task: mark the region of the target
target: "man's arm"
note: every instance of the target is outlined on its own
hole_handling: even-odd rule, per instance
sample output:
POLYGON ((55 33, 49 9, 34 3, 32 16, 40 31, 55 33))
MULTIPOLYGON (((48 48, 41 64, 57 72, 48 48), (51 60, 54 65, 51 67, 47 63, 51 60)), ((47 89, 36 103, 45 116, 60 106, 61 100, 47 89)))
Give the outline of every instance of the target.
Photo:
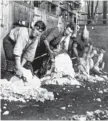
POLYGON ((76 57, 80 57, 78 56, 77 43, 74 43, 73 46, 73 50, 76 57))
POLYGON ((15 55, 15 71, 17 76, 21 77, 23 75, 21 63, 21 59, 20 56, 15 55))
POLYGON ((78 54, 77 45, 78 47, 77 43, 74 43, 73 45, 73 49, 74 53, 77 58, 77 62, 80 63, 80 59, 78 54))
POLYGON ((15 61, 16 69, 21 68, 21 60, 20 56, 15 55, 15 61))
POLYGON ((50 47, 49 42, 46 40, 44 40, 44 42, 46 46, 46 48, 47 48, 49 53, 52 54, 53 52, 50 47))
POLYGON ((16 72, 18 72, 18 75, 21 75, 22 71, 21 56, 22 58, 23 51, 27 43, 28 39, 27 40, 27 35, 23 33, 26 32, 21 30, 20 34, 18 36, 15 46, 13 50, 13 52, 15 59, 15 64, 16 72))
POLYGON ((59 35, 59 32, 57 28, 53 28, 49 34, 45 39, 44 41, 46 48, 47 48, 49 53, 51 57, 53 56, 53 52, 50 47, 50 44, 49 43, 53 40, 55 40, 53 39, 59 35))
POLYGON ((93 66, 98 67, 99 67, 99 63, 102 62, 103 58, 103 54, 99 54, 98 57, 96 64, 93 66))
POLYGON ((87 57, 91 57, 91 55, 93 47, 94 46, 90 45, 89 48, 87 55, 87 57))
POLYGON ((23 67, 26 63, 28 61, 24 58, 23 57, 21 64, 23 67))

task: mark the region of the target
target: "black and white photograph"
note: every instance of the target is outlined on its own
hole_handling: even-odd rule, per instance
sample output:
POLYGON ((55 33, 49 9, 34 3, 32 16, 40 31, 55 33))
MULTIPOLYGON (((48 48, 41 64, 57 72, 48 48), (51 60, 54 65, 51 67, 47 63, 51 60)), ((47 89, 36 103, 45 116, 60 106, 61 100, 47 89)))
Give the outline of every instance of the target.
POLYGON ((0 85, 0 103, 1 101, 0 112, 1 120, 54 120, 89 121, 104 120, 108 121, 108 0, 55 0, 0 0, 0 50, 1 48, 0 59, 1 64, 0 68, 1 72, 0 85))

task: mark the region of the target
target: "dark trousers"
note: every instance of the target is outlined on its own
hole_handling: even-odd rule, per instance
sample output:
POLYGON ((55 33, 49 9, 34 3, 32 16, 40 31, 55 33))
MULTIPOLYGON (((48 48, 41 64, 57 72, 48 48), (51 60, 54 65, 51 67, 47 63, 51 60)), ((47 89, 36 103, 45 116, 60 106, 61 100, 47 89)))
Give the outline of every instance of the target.
MULTIPOLYGON (((2 78, 6 78, 9 79, 11 75, 12 77, 13 75, 13 71, 15 67, 15 61, 13 51, 15 44, 15 42, 13 40, 12 41, 8 35, 4 38, 3 42, 3 46, 5 54, 6 60, 6 69, 1 72, 3 72, 2 75, 3 75, 2 78)), ((32 66, 30 62, 27 62, 24 66, 25 68, 31 70, 33 73, 33 69, 32 66)))
POLYGON ((70 40, 69 42, 68 53, 71 58, 72 58, 72 48, 73 40, 70 40))
POLYGON ((50 67, 51 66, 50 61, 50 55, 49 57, 48 52, 44 43, 39 45, 38 44, 37 50, 35 56, 35 58, 40 56, 46 53, 48 54, 46 55, 35 60, 34 60, 32 64, 33 66, 34 71, 38 70, 37 76, 40 78, 43 77, 46 72, 50 67))

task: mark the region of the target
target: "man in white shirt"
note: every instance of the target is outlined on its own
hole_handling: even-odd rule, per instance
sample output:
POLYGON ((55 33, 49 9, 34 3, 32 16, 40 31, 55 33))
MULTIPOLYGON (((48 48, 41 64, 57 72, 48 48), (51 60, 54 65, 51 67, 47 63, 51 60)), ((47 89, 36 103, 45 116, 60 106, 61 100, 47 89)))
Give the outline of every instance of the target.
POLYGON ((30 62, 32 62, 34 58, 36 49, 37 48, 38 40, 40 36, 42 33, 46 28, 45 24, 41 21, 37 21, 34 25, 35 26, 31 29, 32 28, 22 27, 17 27, 11 30, 11 31, 3 41, 3 45, 5 53, 7 64, 6 72, 7 71, 11 71, 15 70, 15 71, 18 76, 22 76, 22 68, 23 66, 28 69, 29 69, 33 70, 32 69, 30 62), (30 68, 28 67, 29 65, 30 67, 30 68))
POLYGON ((74 34, 75 29, 75 25, 74 24, 70 22, 67 26, 65 31, 64 32, 64 36, 62 38, 60 42, 60 46, 64 46, 61 48, 64 49, 68 52, 69 50, 69 45, 71 40, 72 42, 71 37, 75 37, 75 32, 74 34))

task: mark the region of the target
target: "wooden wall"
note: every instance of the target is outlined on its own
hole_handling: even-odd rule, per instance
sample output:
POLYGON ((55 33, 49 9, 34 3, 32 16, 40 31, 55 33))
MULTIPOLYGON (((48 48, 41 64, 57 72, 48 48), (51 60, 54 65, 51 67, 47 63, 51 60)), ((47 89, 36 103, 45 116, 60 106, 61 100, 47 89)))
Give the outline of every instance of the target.
POLYGON ((10 30, 12 28, 14 20, 14 4, 11 0, 9 3, 9 0, 1 0, 0 3, 0 14, 1 12, 0 17, 0 31, 1 35, 0 33, 0 39, 3 39, 10 30))
POLYGON ((5 60, 4 52, 3 48, 2 44, 3 46, 2 42, 3 44, 3 39, 9 32, 13 26, 14 18, 14 2, 10 1, 9 3, 9 0, 1 0, 0 3, 0 51, 1 49, 0 53, 0 57, 4 59, 3 60, 4 63, 1 63, 0 65, 2 65, 0 68, 4 67, 4 66, 5 60))

